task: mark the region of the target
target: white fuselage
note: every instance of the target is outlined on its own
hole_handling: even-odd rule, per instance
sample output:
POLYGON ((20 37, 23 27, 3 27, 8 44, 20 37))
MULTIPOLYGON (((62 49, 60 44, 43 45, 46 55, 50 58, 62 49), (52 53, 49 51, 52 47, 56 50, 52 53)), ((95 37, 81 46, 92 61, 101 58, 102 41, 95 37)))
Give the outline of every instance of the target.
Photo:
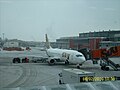
POLYGON ((86 61, 84 55, 81 53, 77 51, 73 50, 60 49, 56 49, 50 48, 46 50, 47 55, 50 57, 56 58, 60 59, 61 62, 65 62, 67 60, 70 62, 68 63, 77 64, 81 64, 85 62, 86 61))

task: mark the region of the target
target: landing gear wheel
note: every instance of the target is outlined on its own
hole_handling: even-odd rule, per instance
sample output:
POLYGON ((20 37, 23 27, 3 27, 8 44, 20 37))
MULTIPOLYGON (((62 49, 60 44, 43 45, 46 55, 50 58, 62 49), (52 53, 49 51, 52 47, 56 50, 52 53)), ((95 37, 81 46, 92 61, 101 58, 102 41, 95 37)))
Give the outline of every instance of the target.
POLYGON ((109 71, 109 67, 105 67, 105 70, 108 71, 109 71))
POLYGON ((101 70, 104 70, 109 71, 109 67, 103 66, 102 65, 101 70))
POLYGON ((105 70, 105 66, 101 66, 101 70, 105 70))
POLYGON ((67 61, 66 59, 65 64, 68 65, 69 63, 68 59, 67 61))
POLYGON ((116 67, 120 67, 120 65, 118 64, 116 64, 116 67))
POLYGON ((37 63, 37 61, 34 61, 34 63, 37 63))
POLYGON ((77 69, 80 69, 80 66, 77 66, 77 69))
POLYGON ((15 57, 13 60, 13 63, 15 63, 15 57))
POLYGON ((20 63, 20 58, 18 58, 18 63, 20 63))
POLYGON ((14 58, 13 61, 13 63, 20 63, 20 58, 14 58))

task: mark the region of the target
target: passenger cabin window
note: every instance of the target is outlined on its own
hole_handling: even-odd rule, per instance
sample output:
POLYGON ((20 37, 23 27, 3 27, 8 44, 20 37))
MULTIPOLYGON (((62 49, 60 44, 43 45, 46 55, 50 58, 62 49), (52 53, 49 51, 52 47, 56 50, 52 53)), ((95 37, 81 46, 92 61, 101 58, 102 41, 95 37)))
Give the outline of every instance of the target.
POLYGON ((82 57, 82 55, 76 55, 76 57, 82 57))

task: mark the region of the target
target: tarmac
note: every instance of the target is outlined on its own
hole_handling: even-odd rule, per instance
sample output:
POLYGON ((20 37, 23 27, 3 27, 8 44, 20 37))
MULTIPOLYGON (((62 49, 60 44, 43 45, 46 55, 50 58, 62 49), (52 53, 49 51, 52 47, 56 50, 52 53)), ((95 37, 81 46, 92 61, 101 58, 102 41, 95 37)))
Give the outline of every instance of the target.
MULTIPOLYGON (((8 55, 3 57, 3 55, 0 56, 0 88, 7 90, 9 89, 14 90, 12 89, 19 90, 47 90, 47 89, 49 90, 48 87, 55 87, 59 86, 62 87, 66 87, 72 90, 70 87, 72 87, 72 85, 71 84, 69 88, 69 85, 69 84, 61 86, 59 85, 58 80, 59 79, 58 75, 63 69, 72 68, 76 68, 76 65, 66 65, 63 63, 56 63, 55 65, 51 66, 50 66, 46 63, 12 63, 12 60, 14 56, 12 52, 12 55, 8 56, 8 55), (13 57, 10 57, 11 56, 13 57), (40 89, 41 88, 43 89, 40 89)), ((100 77, 105 77, 120 76, 120 70, 116 71, 114 71, 111 67, 109 71, 104 71, 99 68, 101 68, 99 64, 94 65, 91 60, 87 60, 80 69, 83 70, 94 72, 95 72, 95 76, 100 77)), ((118 58, 111 58, 111 60, 118 64, 120 64, 120 58, 116 57, 118 58)), ((116 88, 119 88, 120 86, 120 82, 118 81, 113 83, 117 83, 117 86, 114 86, 114 85, 112 82, 113 87, 117 90, 120 90, 116 88)), ((38 51, 41 53, 37 53, 40 57, 41 54, 41 56, 45 54, 43 51, 38 51)), ((65 90, 63 89, 58 89, 61 90, 65 90)), ((107 82, 110 83, 109 86, 111 83, 111 82, 107 82)), ((93 84, 92 88, 94 86, 93 84)), ((90 89, 88 90, 93 90, 91 89, 90 89)), ((98 90, 103 90, 101 89, 100 89, 98 90)), ((112 89, 111 89, 109 90, 114 90, 112 89)), ((79 86, 78 83, 77 85, 79 86)), ((34 54, 36 55, 36 53, 34 54)), ((26 55, 25 53, 24 55, 26 55)), ((88 84, 90 84, 89 82, 88 84)), ((53 90, 52 88, 51 90, 53 90)), ((56 90, 55 88, 54 90, 56 90)), ((95 90, 97 90, 96 88, 95 90)))

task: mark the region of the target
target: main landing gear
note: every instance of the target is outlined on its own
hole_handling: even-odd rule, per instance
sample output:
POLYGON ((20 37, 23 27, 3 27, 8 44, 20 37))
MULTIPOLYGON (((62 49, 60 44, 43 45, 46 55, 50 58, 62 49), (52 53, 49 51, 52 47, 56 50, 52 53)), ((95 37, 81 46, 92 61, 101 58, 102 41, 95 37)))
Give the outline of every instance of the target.
POLYGON ((67 61, 66 59, 65 64, 68 65, 69 63, 68 59, 67 61))

